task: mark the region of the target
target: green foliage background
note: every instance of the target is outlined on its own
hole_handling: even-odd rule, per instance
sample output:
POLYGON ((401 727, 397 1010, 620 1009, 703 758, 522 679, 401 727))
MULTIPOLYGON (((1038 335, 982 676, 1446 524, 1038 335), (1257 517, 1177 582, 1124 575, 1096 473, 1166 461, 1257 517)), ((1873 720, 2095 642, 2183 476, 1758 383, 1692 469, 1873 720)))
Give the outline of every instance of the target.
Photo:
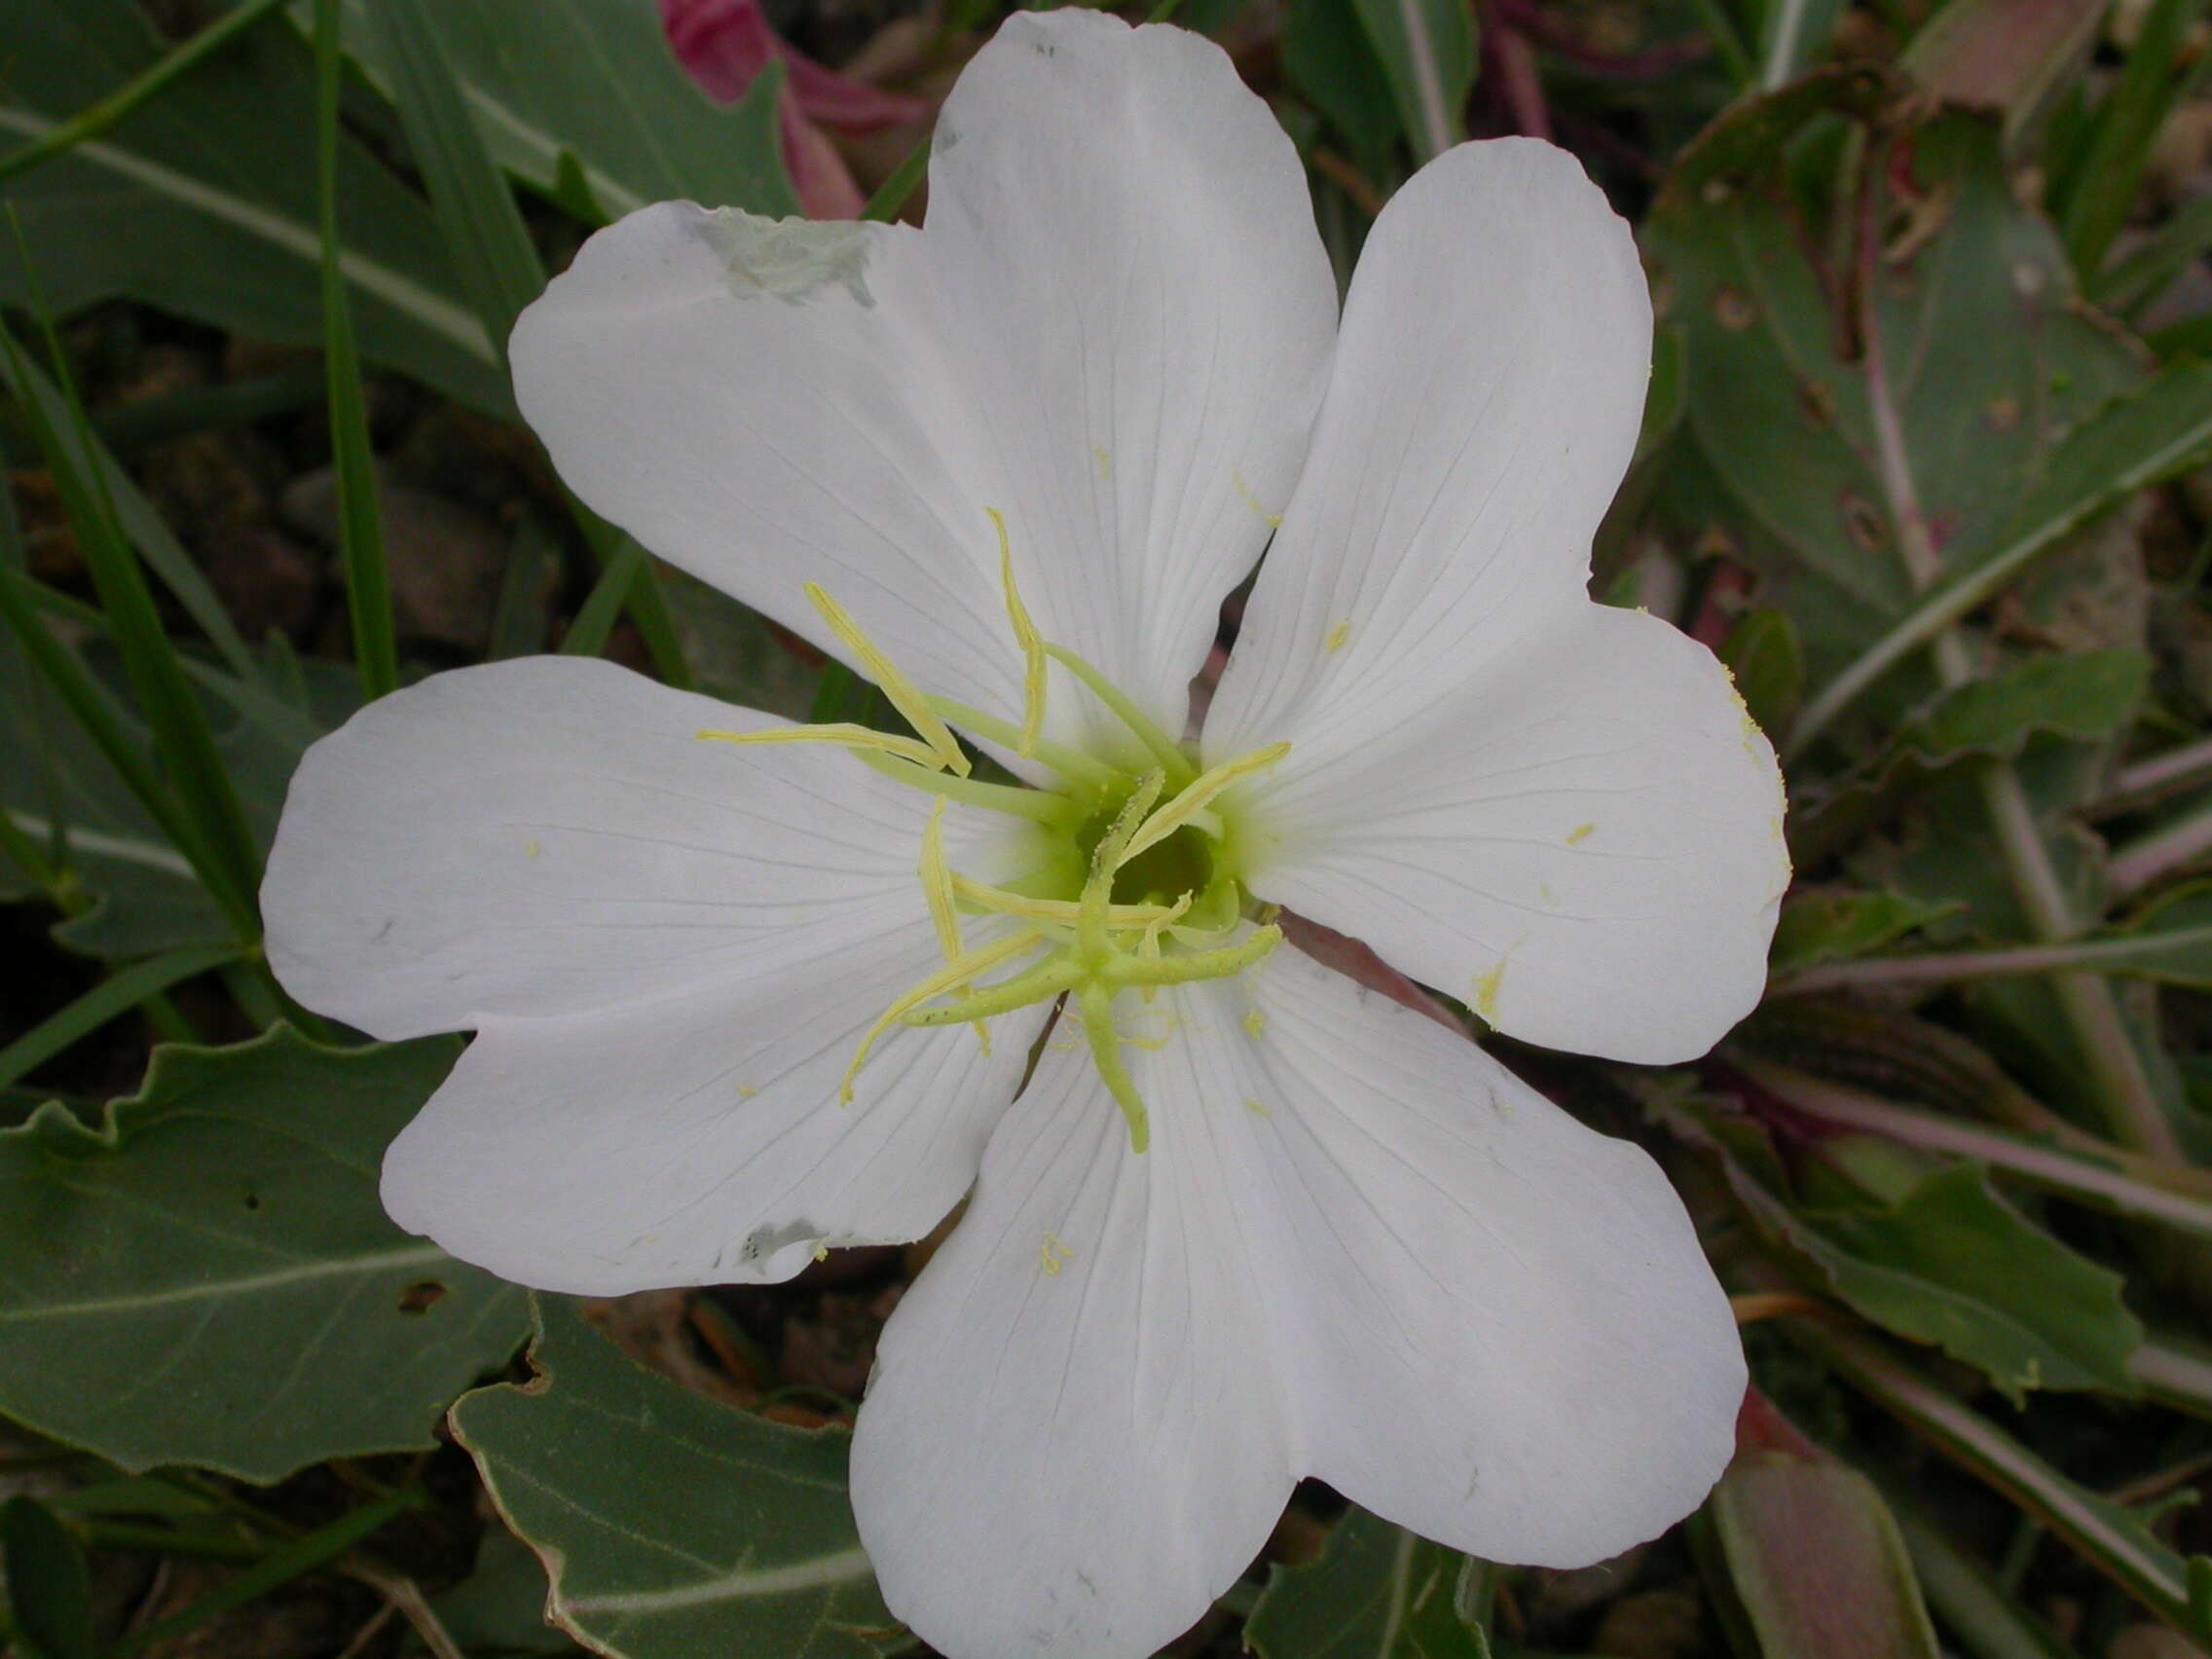
MULTIPOLYGON (((1222 39, 1299 142, 1341 276, 1382 201, 1426 158, 1468 136, 1538 131, 1573 147, 1638 226, 1661 323, 1642 446, 1597 548, 1598 595, 1661 610, 1716 647, 1788 761, 1796 867, 1766 1005, 1704 1064, 1657 1073, 1498 1050, 1571 1110, 1653 1147, 1680 1185, 1744 1319, 1755 1376, 1735 1466, 1683 1530, 1592 1576, 1510 1570, 1464 1559, 1312 1491, 1181 1654, 1461 1659, 1495 1653, 2137 1659, 2212 1650, 2212 1528, 2190 1507, 2212 1446, 2212 34, 2200 0, 1183 0, 1177 20, 1222 39)), ((843 1499, 845 1396, 785 1384, 763 1343, 846 1297, 827 1278, 739 1302, 707 1293, 612 1310, 523 1296, 395 1230, 376 1202, 377 1160, 459 1051, 451 1039, 364 1049, 285 1002, 262 962, 253 895, 287 776, 305 747, 365 701, 433 667, 558 645, 767 708, 872 719, 868 697, 563 498, 516 424, 501 351, 514 316, 591 227, 668 197, 797 212, 777 139, 777 72, 726 106, 694 89, 643 0, 0 0, 0 877, 13 961, 0 1057, 0 1553, 18 1655, 405 1651, 856 1659, 913 1648, 877 1596, 843 1499), (256 626, 164 481, 182 448, 300 442, 327 461, 336 627, 256 626), (465 639, 423 625, 394 549, 394 403, 469 467, 503 478, 496 600, 465 639), (262 365, 135 402, 101 394, 154 341, 262 365), (269 1609, 318 1609, 355 1639, 275 1638, 269 1609)), ((916 92, 935 93, 1001 16, 993 0, 958 0, 915 18, 863 6, 916 92)), ((926 123, 850 152, 877 218, 906 207, 926 123)), ((847 14, 792 6, 775 20, 830 56, 854 45, 847 14)))

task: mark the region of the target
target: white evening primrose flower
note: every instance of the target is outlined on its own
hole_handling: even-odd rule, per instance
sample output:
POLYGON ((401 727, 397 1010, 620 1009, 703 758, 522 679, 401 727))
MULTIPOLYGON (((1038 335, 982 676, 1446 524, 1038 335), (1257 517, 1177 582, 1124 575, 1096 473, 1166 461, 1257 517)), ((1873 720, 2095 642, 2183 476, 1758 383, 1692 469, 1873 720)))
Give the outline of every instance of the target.
POLYGON ((1416 175, 1374 225, 1342 316, 1293 146, 1215 47, 1194 35, 1066 11, 1014 17, 960 79, 938 129, 927 227, 795 224, 663 203, 598 234, 520 323, 512 347, 520 404, 575 492, 655 552, 801 631, 889 691, 910 733, 795 727, 584 660, 533 659, 446 674, 373 705, 310 753, 293 787, 265 889, 272 964, 301 1002, 386 1039, 467 1027, 476 1040, 385 1162, 384 1198, 400 1223, 512 1280, 575 1294, 789 1277, 824 1246, 916 1238, 968 1194, 967 1213, 887 1326, 852 1453, 853 1502, 890 1607, 955 1659, 1123 1659, 1171 1640, 1246 1567, 1303 1475, 1429 1537, 1499 1562, 1579 1566, 1652 1535, 1695 1506, 1726 1461, 1745 1371, 1728 1310, 1676 1195, 1641 1151, 1583 1128, 1469 1043, 1323 967, 1279 938, 1272 903, 1350 934, 1518 1038, 1634 1062, 1691 1059, 1754 1005, 1785 869, 1776 763, 1711 655, 1662 621, 1587 601, 1587 548, 1637 438, 1651 319, 1630 233, 1564 152, 1520 140, 1462 145, 1416 175), (1226 594, 1269 552, 1201 734, 1186 739, 1190 693, 1226 594))

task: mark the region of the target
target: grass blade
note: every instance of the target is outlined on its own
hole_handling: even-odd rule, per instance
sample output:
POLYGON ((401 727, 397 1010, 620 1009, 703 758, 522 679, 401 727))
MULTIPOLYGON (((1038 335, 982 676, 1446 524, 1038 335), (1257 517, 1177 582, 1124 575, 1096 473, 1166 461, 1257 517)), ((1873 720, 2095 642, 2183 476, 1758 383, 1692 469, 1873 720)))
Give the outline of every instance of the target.
POLYGON ((696 689, 695 679, 682 648, 681 637, 651 561, 640 548, 631 562, 637 543, 629 535, 594 514, 571 494, 566 497, 587 544, 602 570, 601 582, 617 564, 627 564, 631 572, 625 586, 616 590, 625 594, 628 611, 659 675, 668 684, 682 689, 696 689))
POLYGON ((625 535, 604 568, 560 644, 559 654, 595 656, 603 650, 614 620, 641 577, 649 575, 648 562, 641 545, 625 535))
POLYGON ((0 379, 23 413, 22 427, 35 438, 39 420, 69 448, 74 465, 82 476, 98 479, 123 535, 233 672, 244 680, 258 677, 259 665, 204 575, 110 450, 92 432, 77 426, 71 419, 68 401, 52 380, 27 358, 13 354, 0 359, 0 379))
POLYGON ((364 700, 372 701, 397 688, 399 677, 389 579, 384 552, 375 462, 369 436, 359 362, 343 270, 337 207, 337 148, 340 61, 340 0, 315 0, 314 27, 317 90, 317 161, 322 309, 328 402, 342 550, 357 671, 364 700))
MULTIPOLYGON (((254 896, 259 884, 260 857, 199 701, 192 691, 135 556, 120 533, 102 475, 78 468, 75 452, 35 401, 25 405, 110 624, 128 682, 162 764, 167 788, 155 790, 188 829, 179 843, 243 943, 260 937, 254 896)), ((51 318, 43 319, 49 350, 80 446, 89 432, 51 318)), ((12 335, 0 329, 0 344, 21 379, 23 362, 12 335)), ((26 645, 40 654, 27 636, 44 632, 24 607, 26 645)), ((143 757, 128 740, 109 754, 127 753, 145 770, 143 757)))
POLYGON ((925 136, 900 162, 865 204, 861 216, 864 221, 889 222, 895 219, 926 176, 931 150, 931 137, 925 136))
POLYGON ((2067 176, 2059 219, 2062 240, 2083 283, 2092 285, 2106 255, 2132 209, 2155 138, 2191 76, 2178 67, 2186 38, 2206 13, 2206 0, 2153 0, 2117 86, 2097 110, 2093 133, 2083 162, 2067 176))
POLYGON ((34 141, 0 159, 0 182, 6 181, 112 129, 136 109, 284 4, 286 0, 241 0, 235 9, 209 22, 154 64, 69 120, 57 124, 34 141))
MULTIPOLYGON (((545 274, 505 177, 451 67, 453 55, 443 45, 437 8, 424 0, 386 0, 370 12, 370 19, 416 161, 423 170, 433 209, 472 303, 502 355, 516 317, 544 289, 545 274)), ((569 496, 569 504, 603 574, 562 647, 569 654, 597 652, 610 630, 618 601, 626 606, 662 679, 686 689, 694 682, 654 568, 633 541, 569 496)))
POLYGON ((236 960, 239 951, 233 946, 188 946, 137 963, 112 976, 0 1050, 0 1088, 13 1085, 38 1066, 132 1009, 184 980, 236 960))
POLYGON ((330 1525, 275 1551, 179 1613, 130 1632, 109 1651, 121 1656, 165 1643, 230 1609, 245 1604, 295 1579, 325 1567, 408 1509, 424 1506, 421 1492, 409 1489, 355 1509, 330 1525))
POLYGON ((500 660, 542 651, 549 616, 550 585, 559 567, 560 546, 543 519, 534 512, 524 517, 511 540, 491 628, 487 660, 500 660))
POLYGON ((2202 1641, 2210 1634, 2204 1599, 2212 1568, 2203 1557, 2186 1560, 2153 1536, 2143 1518, 2075 1484, 2004 1430, 1920 1376, 1869 1338, 1820 1319, 1792 1319, 1788 1323, 1792 1340, 1971 1473, 2016 1503, 2146 1607, 2202 1641))
POLYGON ((422 0, 381 0, 366 13, 377 58, 388 80, 413 158, 423 174, 433 212, 464 290, 502 355, 517 315, 545 288, 544 271, 504 174, 493 155, 452 67, 454 55, 443 39, 435 8, 422 0))
POLYGON ((108 691, 46 627, 29 602, 24 578, 0 568, 0 619, 15 633, 35 667, 138 801, 198 874, 209 856, 199 844, 192 826, 144 755, 137 736, 108 691))

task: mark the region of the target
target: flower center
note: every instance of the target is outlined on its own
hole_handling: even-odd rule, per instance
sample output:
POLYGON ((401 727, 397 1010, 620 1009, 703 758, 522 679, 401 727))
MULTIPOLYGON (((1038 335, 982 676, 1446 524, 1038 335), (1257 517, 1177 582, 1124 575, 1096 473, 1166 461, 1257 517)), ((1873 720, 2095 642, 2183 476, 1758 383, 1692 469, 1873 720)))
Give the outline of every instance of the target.
MULTIPOLYGON (((1169 905, 1185 895, 1198 895, 1212 887, 1215 867, 1214 843, 1203 830, 1186 826, 1124 862, 1113 876, 1109 897, 1116 905, 1169 905)), ((1088 857, 1111 825, 1112 815, 1100 815, 1088 821, 1077 834, 1074 844, 1088 857)))
POLYGON ((1024 710, 1018 726, 919 690, 866 636, 833 600, 810 583, 808 599, 910 726, 911 738, 848 723, 798 726, 750 733, 700 731, 701 740, 755 744, 805 742, 836 745, 883 774, 939 798, 922 838, 918 872, 946 964, 897 999, 864 1038, 840 1088, 844 1104, 875 1042, 892 1028, 974 1024, 987 1054, 989 1018, 1042 1002, 1068 999, 1080 1017, 1094 1064, 1126 1120, 1134 1151, 1143 1152, 1149 1140, 1146 1107, 1124 1067, 1115 1009, 1122 992, 1134 989, 1147 1001, 1163 985, 1233 977, 1263 962, 1280 940, 1281 930, 1264 915, 1246 931, 1247 901, 1230 855, 1229 796, 1235 785, 1280 761, 1289 746, 1277 744, 1206 769, 1090 664, 1037 633, 1015 589, 1004 519, 994 511, 1008 616, 1024 660, 1024 710), (942 818, 946 799, 1009 814, 1036 824, 1047 854, 1035 869, 1002 888, 952 871, 942 849, 942 818), (1143 773, 1042 738, 1050 666, 1059 665, 1126 726, 1155 764, 1143 773), (980 780, 947 721, 1037 762, 1057 776, 1051 788, 980 780), (962 917, 1007 917, 1014 930, 971 950, 962 939, 962 917))

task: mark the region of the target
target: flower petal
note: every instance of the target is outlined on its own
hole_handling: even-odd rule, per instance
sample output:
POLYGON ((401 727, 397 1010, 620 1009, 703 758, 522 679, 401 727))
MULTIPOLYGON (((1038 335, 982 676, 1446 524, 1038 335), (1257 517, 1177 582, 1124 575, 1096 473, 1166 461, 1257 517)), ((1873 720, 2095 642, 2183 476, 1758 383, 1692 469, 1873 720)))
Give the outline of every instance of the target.
MULTIPOLYGON (((928 919, 916 863, 930 801, 831 750, 794 745, 758 749, 699 740, 700 730, 750 730, 786 721, 666 687, 606 662, 540 656, 443 674, 372 704, 308 752, 292 782, 262 891, 271 966, 303 1004, 387 1040, 477 1026, 497 1017, 552 1018, 613 1009, 709 985, 775 984, 795 966, 840 955, 928 919)), ((946 817, 946 849, 959 866, 987 881, 1014 873, 1021 836, 964 809, 946 817)))
POLYGON ((887 1325, 852 1449, 853 1505, 889 1607, 936 1648, 975 1659, 1125 1659, 1151 1653, 1198 1620, 1262 1547, 1293 1486, 1292 1454, 1265 1320, 1260 1280, 1270 1272, 1238 1226, 1249 1205, 1230 1190, 1247 1164, 1227 1143, 1240 1125, 1162 1100, 1148 1152, 1132 1154, 1127 1131, 1069 1024, 1049 1038, 1036 1077, 992 1135, 970 1209, 887 1325))
POLYGON ((1126 1064, 1151 1112, 1151 1149, 1132 1155, 1121 1117, 1066 1024, 1048 1039, 1036 1079, 992 1134, 969 1212, 887 1326, 853 1448, 854 1507, 890 1607, 936 1646, 984 1659, 1092 1659, 1148 1652, 1196 1620, 1263 1541, 1296 1475, 1316 1474, 1379 1514, 1461 1549, 1503 1562, 1580 1567, 1655 1534, 1694 1508, 1728 1460, 1746 1372, 1730 1311, 1674 1190, 1641 1150, 1583 1128, 1466 1041, 1285 946, 1243 979, 1181 986, 1121 1009, 1126 1064))
POLYGON ((1534 139, 1461 144, 1422 168, 1390 202, 1368 237, 1350 289, 1332 376, 1307 465, 1247 608, 1240 636, 1207 719, 1209 758, 1289 739, 1288 770, 1317 768, 1385 735, 1486 669, 1546 614, 1582 598, 1591 538, 1634 452, 1650 364, 1650 305, 1630 232, 1569 155, 1534 139))
POLYGON ((1285 767, 1251 790, 1248 878, 1265 897, 1367 941, 1394 968, 1462 999, 1493 1026, 1531 1043, 1650 1064, 1696 1058, 1755 1006, 1765 979, 1767 949, 1790 868, 1782 835, 1783 792, 1776 760, 1710 651, 1652 616, 1579 603, 1533 638, 1487 662, 1481 675, 1357 753, 1317 768, 1285 767))
POLYGON ((1747 1373, 1730 1310, 1674 1189, 1640 1148, 1588 1130, 1467 1041, 1282 947, 1244 993, 1264 1023, 1256 1036, 1240 1027, 1235 990, 1212 991, 1213 1015, 1192 1019, 1191 1049, 1214 1045, 1218 1058, 1189 1062, 1194 1078, 1216 1077, 1203 1110, 1252 1119, 1262 1175, 1285 1243, 1272 1272, 1279 1361, 1297 1384, 1309 1471, 1382 1516, 1486 1560, 1567 1567, 1602 1560, 1671 1526, 1697 1505, 1727 1462, 1747 1373), (1260 1103, 1264 1118, 1220 1095, 1235 1088, 1260 1103))
MULTIPOLYGON (((595 236, 518 325, 511 350, 520 403, 576 493, 657 553, 836 649, 800 591, 820 582, 923 688, 1018 719, 1023 662, 1006 619, 992 510, 1005 517, 1023 598, 1044 634, 1084 654, 1162 722, 1180 730, 1187 685, 1212 638, 1218 602, 1255 559, 1302 458, 1333 334, 1333 288, 1293 147, 1215 46, 1188 33, 1066 13, 1013 18, 960 78, 938 129, 929 228, 772 222, 676 203, 646 209, 595 236)), ((1062 679, 1050 729, 1063 736, 1099 718, 1062 679)))
POLYGON ((1225 53, 1199 35, 1079 10, 1013 16, 955 87, 937 127, 927 233, 961 302, 953 320, 1013 494, 1007 517, 1027 597, 1044 633, 1082 653, 1175 736, 1184 729, 1188 688, 1215 637, 1220 601, 1259 558, 1300 469, 1334 340, 1337 293, 1296 151, 1264 102, 1243 87, 1225 53))
POLYGON ((386 1153, 382 1192, 392 1219, 461 1258, 519 1283, 574 1294, 607 1295, 676 1285, 782 1280, 803 1269, 822 1246, 912 1240, 930 1231, 968 1190, 989 1130, 1016 1090, 1043 1014, 1029 1011, 995 1021, 987 1058, 970 1029, 898 1030, 885 1037, 856 1081, 854 1103, 839 1106, 839 1084, 863 1034, 887 1005, 942 962, 925 924, 802 965, 777 978, 703 988, 660 1001, 564 1020, 489 1020, 441 1088, 386 1153))

